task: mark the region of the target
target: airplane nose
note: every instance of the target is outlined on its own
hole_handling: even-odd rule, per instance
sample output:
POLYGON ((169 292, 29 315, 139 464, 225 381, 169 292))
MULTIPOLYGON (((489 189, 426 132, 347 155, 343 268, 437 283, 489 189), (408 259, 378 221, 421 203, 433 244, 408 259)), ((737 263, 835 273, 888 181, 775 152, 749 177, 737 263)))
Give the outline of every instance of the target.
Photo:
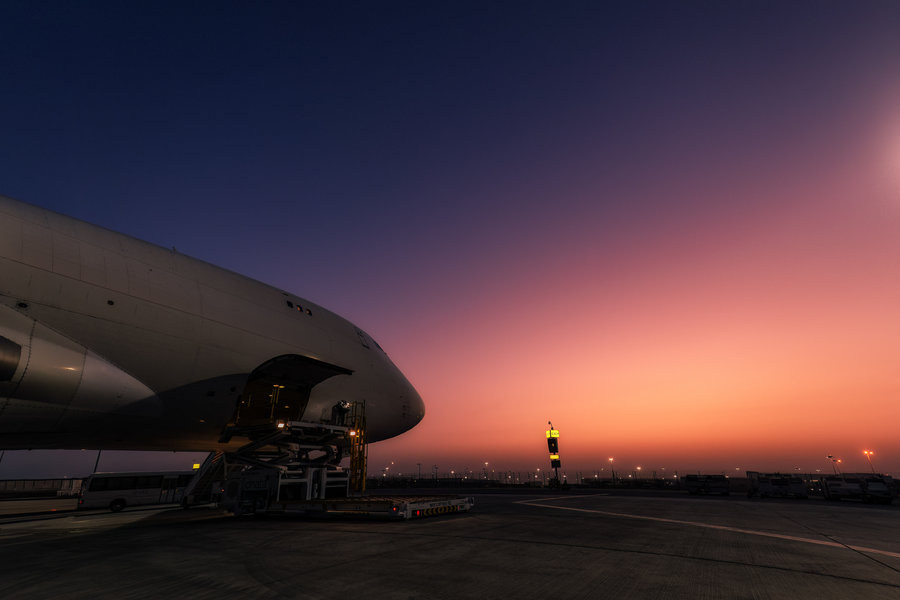
POLYGON ((411 428, 421 422, 425 414, 425 406, 424 402, 419 394, 412 385, 407 382, 408 390, 407 394, 409 399, 408 404, 409 408, 410 428, 411 428))

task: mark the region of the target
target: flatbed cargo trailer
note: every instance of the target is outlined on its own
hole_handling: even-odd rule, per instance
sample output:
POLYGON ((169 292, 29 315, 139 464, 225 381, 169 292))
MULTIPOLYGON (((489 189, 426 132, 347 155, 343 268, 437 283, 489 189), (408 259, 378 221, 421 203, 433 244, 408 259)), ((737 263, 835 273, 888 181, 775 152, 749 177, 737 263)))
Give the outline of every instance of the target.
POLYGON ((393 496, 369 496, 306 501, 276 500, 266 507, 265 512, 269 514, 324 514, 338 516, 352 516, 381 517, 391 519, 405 520, 463 512, 471 509, 475 500, 471 497, 435 495, 425 496, 393 496))

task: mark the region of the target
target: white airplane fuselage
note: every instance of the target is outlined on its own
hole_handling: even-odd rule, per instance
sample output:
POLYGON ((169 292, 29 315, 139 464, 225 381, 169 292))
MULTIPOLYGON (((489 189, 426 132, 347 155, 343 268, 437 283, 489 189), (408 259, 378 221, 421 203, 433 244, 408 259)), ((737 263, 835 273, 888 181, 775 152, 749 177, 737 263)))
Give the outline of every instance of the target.
POLYGON ((371 337, 345 319, 305 299, 210 264, 146 242, 31 205, 0 197, 0 449, 70 448, 203 451, 225 449, 218 438, 251 388, 280 383, 307 391, 302 420, 327 422, 337 402, 365 402, 368 441, 379 441, 413 428, 424 416, 424 405, 417 392, 371 337))

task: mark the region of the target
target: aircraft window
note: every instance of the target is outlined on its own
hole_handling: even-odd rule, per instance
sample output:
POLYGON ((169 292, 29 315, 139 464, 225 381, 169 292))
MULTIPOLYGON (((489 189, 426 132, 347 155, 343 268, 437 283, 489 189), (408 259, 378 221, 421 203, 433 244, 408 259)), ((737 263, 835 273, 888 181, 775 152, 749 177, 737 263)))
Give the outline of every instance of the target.
POLYGON ((293 308, 297 310, 300 314, 304 312, 311 317, 312 313, 310 309, 305 309, 301 304, 294 304, 291 300, 286 300, 286 303, 289 308, 293 308))
POLYGON ((357 334, 363 347, 367 348, 371 348, 370 347, 367 342, 366 335, 363 331, 357 328, 356 331, 357 334))
POLYGON ((371 348, 370 343, 374 345, 377 349, 386 354, 382 347, 370 336, 361 330, 356 327, 356 331, 362 345, 366 348, 371 348))

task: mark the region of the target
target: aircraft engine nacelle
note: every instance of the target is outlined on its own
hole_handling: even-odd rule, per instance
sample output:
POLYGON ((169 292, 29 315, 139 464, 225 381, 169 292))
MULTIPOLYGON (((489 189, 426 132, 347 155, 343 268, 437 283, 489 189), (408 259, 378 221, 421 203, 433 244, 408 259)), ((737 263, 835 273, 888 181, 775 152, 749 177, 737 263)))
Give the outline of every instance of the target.
POLYGON ((97 413, 137 416, 153 416, 159 412, 159 403, 153 390, 93 352, 17 311, 7 307, 0 307, 3 314, 0 320, 0 433, 20 433, 68 430, 79 426, 87 418, 96 419, 97 413))

